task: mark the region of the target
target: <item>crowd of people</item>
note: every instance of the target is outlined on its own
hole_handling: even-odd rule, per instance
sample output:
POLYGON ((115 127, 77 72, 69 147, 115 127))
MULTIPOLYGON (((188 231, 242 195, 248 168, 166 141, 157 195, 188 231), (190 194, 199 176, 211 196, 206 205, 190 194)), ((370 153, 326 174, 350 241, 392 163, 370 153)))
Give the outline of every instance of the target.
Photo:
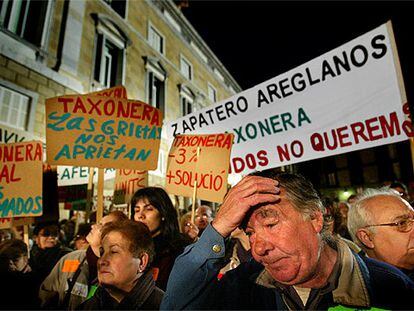
POLYGON ((158 187, 148 187, 138 190, 131 199, 129 219, 122 211, 112 211, 97 222, 92 221, 78 225, 71 220, 54 223, 40 223, 35 226, 29 246, 10 231, 2 231, 0 247, 1 309, 122 310, 238 309, 324 310, 339 306, 356 309, 376 308, 389 309, 414 309, 414 212, 405 184, 397 183, 378 189, 368 189, 344 202, 337 202, 320 196, 309 181, 299 174, 285 173, 273 169, 246 176, 228 192, 217 212, 209 205, 197 205, 194 215, 189 211, 180 216, 165 189, 158 187))

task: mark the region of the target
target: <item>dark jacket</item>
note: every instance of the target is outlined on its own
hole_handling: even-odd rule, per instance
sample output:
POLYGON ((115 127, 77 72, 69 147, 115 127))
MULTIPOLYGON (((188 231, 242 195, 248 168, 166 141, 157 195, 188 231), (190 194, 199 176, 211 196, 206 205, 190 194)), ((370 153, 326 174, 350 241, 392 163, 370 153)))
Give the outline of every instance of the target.
POLYGON ((171 273, 166 293, 162 301, 161 310, 201 309, 268 310, 296 310, 300 309, 311 310, 326 310, 332 307, 343 306, 358 309, 364 309, 372 307, 396 310, 407 309, 414 310, 414 283, 399 270, 392 266, 369 258, 364 258, 352 252, 345 242, 340 240, 336 242, 338 258, 335 267, 336 273, 331 275, 329 282, 326 287, 319 289, 312 289, 306 306, 301 305, 291 299, 293 287, 280 285, 271 277, 261 264, 253 260, 240 265, 235 269, 230 271, 218 282, 217 277, 218 272, 222 266, 225 255, 225 245, 223 237, 210 225, 197 242, 186 248, 183 254, 178 257, 171 273))
POLYGON ((31 248, 29 264, 33 270, 37 273, 39 277, 41 282, 47 277, 61 257, 73 251, 72 250, 59 244, 52 248, 42 249, 35 245, 31 248))
POLYGON ((0 309, 4 310, 11 309, 15 309, 19 310, 26 309, 40 309, 40 301, 38 297, 38 286, 39 282, 35 273, 33 272, 24 273, 15 271, 17 272, 4 272, 0 273, 0 309))
POLYGON ((153 238, 155 249, 156 254, 152 265, 155 271, 154 274, 156 280, 156 284, 160 289, 165 290, 167 286, 168 279, 176 258, 178 256, 182 253, 185 247, 192 242, 185 236, 180 234, 175 239, 171 241, 167 241, 160 235, 153 238))
POLYGON ((130 293, 120 302, 118 302, 113 298, 110 295, 103 286, 99 286, 94 296, 80 305, 78 310, 158 310, 163 296, 164 292, 155 286, 151 271, 148 271, 138 279, 137 283, 130 293))

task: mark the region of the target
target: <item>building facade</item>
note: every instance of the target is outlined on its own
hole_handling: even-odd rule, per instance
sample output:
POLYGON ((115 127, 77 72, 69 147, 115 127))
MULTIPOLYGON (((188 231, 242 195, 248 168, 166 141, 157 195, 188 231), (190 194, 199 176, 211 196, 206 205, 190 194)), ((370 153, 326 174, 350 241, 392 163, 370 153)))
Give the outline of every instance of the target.
MULTIPOLYGON (((28 1, 9 0, 0 2, 0 142, 13 142, 34 137, 45 140, 45 98, 68 94, 86 93, 121 84, 127 88, 128 98, 142 100, 162 110, 165 123, 229 97, 241 91, 240 87, 184 16, 177 5, 171 0, 156 1, 152 0, 72 0, 28 1)), ((166 140, 163 136, 159 158, 158 169, 150 173, 149 185, 164 185, 164 179, 168 152, 166 140)))

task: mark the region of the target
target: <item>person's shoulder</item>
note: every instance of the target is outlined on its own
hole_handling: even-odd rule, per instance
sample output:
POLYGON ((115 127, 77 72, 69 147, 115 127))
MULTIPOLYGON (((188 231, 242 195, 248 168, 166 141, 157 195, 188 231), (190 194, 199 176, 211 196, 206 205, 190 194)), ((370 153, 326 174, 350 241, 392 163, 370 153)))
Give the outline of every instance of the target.
POLYGON ((399 269, 389 264, 367 257, 361 257, 366 265, 368 270, 369 279, 368 284, 371 294, 371 298, 372 306, 390 309, 399 309, 403 310, 408 309, 412 309, 414 305, 413 301, 414 293, 414 282, 399 269))
POLYGON ((61 245, 60 248, 60 253, 66 254, 69 253, 73 252, 74 250, 70 248, 63 245, 61 245))
POLYGON ((86 256, 86 250, 71 250, 63 255, 60 260, 73 260, 77 259, 80 261, 82 261, 86 256))
POLYGON ((366 264, 368 269, 371 276, 372 277, 389 282, 401 283, 403 285, 414 288, 414 284, 412 280, 400 270, 394 266, 384 262, 371 258, 364 256, 360 256, 366 264))
POLYGON ((149 300, 149 304, 155 308, 152 309, 159 309, 162 300, 164 296, 164 291, 159 288, 156 285, 155 287, 148 300, 149 300))
POLYGON ((102 287, 98 287, 96 291, 93 296, 81 303, 76 309, 77 310, 98 310, 103 308, 103 306, 101 304, 102 299, 103 291, 102 287))

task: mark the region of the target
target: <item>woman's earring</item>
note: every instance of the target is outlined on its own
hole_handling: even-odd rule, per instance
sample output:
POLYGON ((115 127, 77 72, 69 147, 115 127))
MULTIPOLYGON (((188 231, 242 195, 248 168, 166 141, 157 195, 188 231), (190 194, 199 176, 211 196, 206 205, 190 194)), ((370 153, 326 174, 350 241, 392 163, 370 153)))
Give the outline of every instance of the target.
POLYGON ((163 217, 160 219, 163 221, 166 219, 163 217))

